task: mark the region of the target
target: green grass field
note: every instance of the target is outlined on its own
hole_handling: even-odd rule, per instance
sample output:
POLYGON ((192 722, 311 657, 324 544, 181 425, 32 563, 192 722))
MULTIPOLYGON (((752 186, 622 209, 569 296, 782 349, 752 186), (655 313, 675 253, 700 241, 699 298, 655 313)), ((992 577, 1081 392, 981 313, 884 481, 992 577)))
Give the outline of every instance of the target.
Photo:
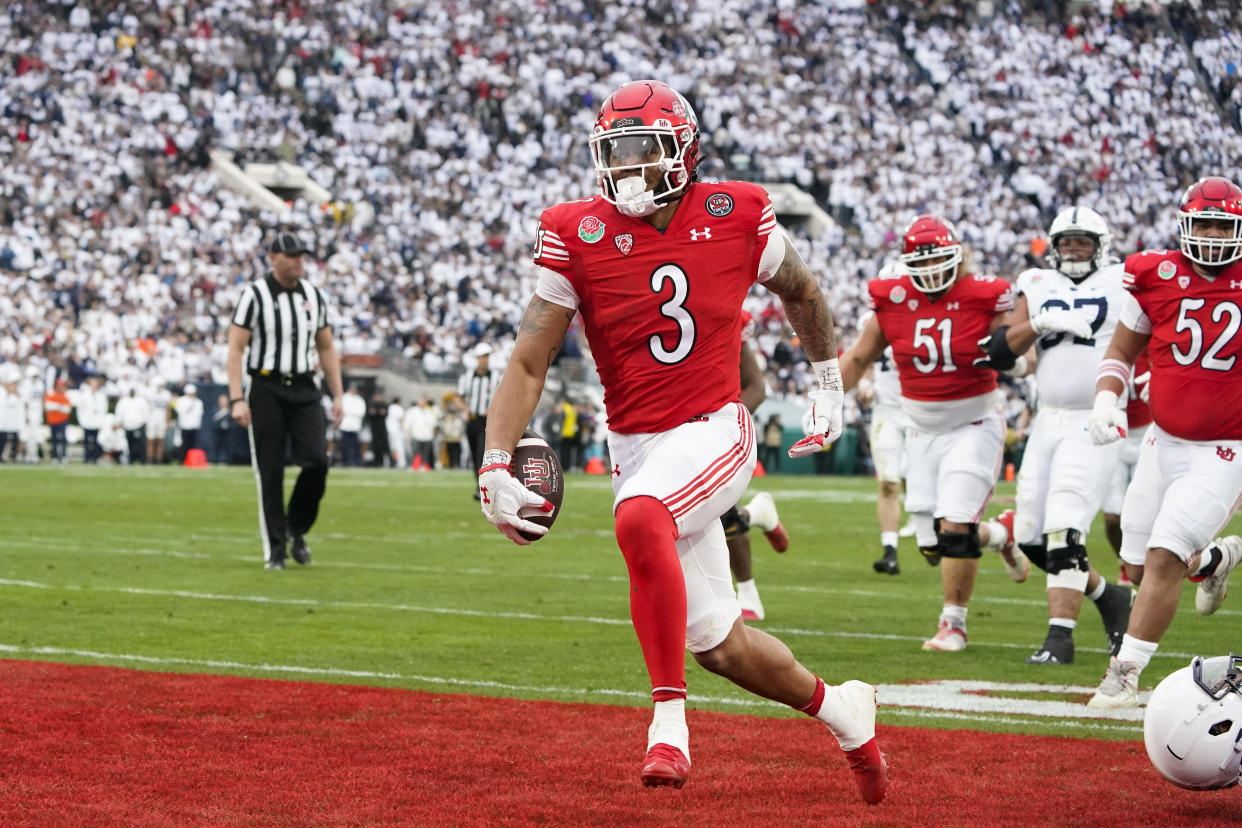
MULTIPOLYGON (((549 537, 527 548, 512 546, 486 523, 470 495, 472 480, 464 473, 413 474, 381 470, 333 470, 312 543, 313 566, 272 573, 262 570, 253 476, 248 468, 7 467, 0 471, 0 657, 117 666, 143 670, 214 673, 411 688, 496 696, 646 706, 650 688, 628 617, 624 564, 612 538, 609 479, 570 474, 562 515, 549 537)), ((759 625, 787 641, 801 661, 834 683, 854 676, 879 685, 882 723, 1126 739, 1142 738, 1139 718, 1087 718, 1083 702, 1106 665, 1103 634, 1095 608, 1085 605, 1077 634, 1078 659, 1068 667, 1029 667, 1024 660, 1042 640, 1046 624, 1042 572, 1014 585, 993 553, 984 557, 969 618, 970 647, 961 654, 923 653, 919 644, 933 632, 941 602, 938 571, 922 562, 909 539, 901 541, 902 575, 884 578, 870 569, 878 550, 872 479, 770 475, 751 484, 774 492, 792 545, 779 556, 754 534, 755 572, 769 619, 759 625), (965 686, 979 705, 939 705, 945 685, 919 684, 951 679, 1006 684, 1005 688, 965 686), (1051 706, 1043 715, 1028 715, 1038 703, 1051 706)), ((1141 684, 1145 690, 1195 655, 1237 650, 1238 603, 1207 619, 1194 615, 1192 586, 1186 585, 1179 614, 1141 684)), ((752 697, 690 664, 691 704, 698 708, 776 716, 796 714, 752 697)), ((1103 574, 1115 579, 1117 566, 1098 531, 1088 545, 1103 574)), ((1012 497, 1012 486, 1001 486, 997 497, 1012 497)))

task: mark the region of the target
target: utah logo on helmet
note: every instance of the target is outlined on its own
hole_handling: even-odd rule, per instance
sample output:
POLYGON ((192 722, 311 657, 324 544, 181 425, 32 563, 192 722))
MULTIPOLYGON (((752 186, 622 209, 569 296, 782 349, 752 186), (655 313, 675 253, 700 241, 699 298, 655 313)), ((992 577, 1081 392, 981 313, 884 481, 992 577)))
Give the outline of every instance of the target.
POLYGON ((1153 692, 1144 715, 1144 741, 1150 759, 1157 770, 1165 779, 1180 787, 1195 790, 1228 788, 1237 785, 1242 771, 1242 656, 1232 655, 1210 658, 1195 657, 1190 666, 1179 669, 1163 679, 1153 692))

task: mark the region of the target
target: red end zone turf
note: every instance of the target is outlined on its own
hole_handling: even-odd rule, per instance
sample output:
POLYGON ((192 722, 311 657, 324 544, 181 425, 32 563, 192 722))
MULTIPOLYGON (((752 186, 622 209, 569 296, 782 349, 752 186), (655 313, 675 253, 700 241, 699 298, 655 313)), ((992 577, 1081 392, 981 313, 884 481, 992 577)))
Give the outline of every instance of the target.
POLYGON ((880 726, 879 735, 891 765, 889 799, 877 808, 861 804, 842 755, 824 728, 813 721, 690 712, 694 773, 684 789, 644 789, 637 778, 650 714, 645 709, 496 699, 387 689, 0 660, 0 825, 341 824, 480 825, 507 824, 608 825, 1056 825, 1061 826, 1224 825, 1236 819, 1242 804, 1239 790, 1195 793, 1175 789, 1152 771, 1141 743, 1118 743, 880 726))

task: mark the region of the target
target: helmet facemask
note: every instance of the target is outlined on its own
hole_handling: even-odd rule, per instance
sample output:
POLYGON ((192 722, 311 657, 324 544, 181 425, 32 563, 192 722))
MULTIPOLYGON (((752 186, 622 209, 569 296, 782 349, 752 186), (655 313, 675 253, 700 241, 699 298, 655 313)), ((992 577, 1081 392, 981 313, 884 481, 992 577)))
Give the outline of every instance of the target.
POLYGON ((1069 277, 1075 282, 1080 281, 1096 271, 1102 265, 1107 253, 1107 247, 1099 235, 1083 231, 1068 231, 1051 237, 1049 248, 1049 257, 1055 269, 1069 277), (1084 259, 1073 261, 1064 258, 1059 248, 1062 241, 1069 239, 1085 239, 1093 244, 1092 252, 1084 259))
POLYGON ((928 246, 920 247, 913 252, 901 254, 900 260, 908 274, 912 284, 918 290, 927 294, 939 293, 949 288, 957 278, 960 263, 963 261, 963 249, 960 243, 947 246, 928 246))
POLYGON ((1194 263, 1202 266, 1215 268, 1222 267, 1242 258, 1242 217, 1219 209, 1209 208, 1193 212, 1181 211, 1178 216, 1181 252, 1194 263), (1227 231, 1225 236, 1205 235, 1204 231, 1209 227, 1222 227, 1227 231))
POLYGON ((631 126, 599 131, 589 140, 592 156, 604 198, 615 206, 624 216, 639 217, 649 215, 676 198, 688 187, 691 177, 686 168, 685 152, 693 141, 694 133, 691 127, 657 126, 631 126), (648 171, 655 169, 661 174, 653 189, 649 183, 648 171))

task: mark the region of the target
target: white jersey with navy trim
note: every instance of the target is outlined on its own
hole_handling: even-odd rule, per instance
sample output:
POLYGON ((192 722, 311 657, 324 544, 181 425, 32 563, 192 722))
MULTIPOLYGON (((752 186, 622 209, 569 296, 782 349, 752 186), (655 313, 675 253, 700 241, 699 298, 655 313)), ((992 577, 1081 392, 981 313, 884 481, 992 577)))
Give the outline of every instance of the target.
POLYGON ((1092 335, 1086 339, 1059 332, 1041 334, 1036 343, 1038 361, 1035 375, 1040 407, 1090 409, 1094 402, 1097 369, 1113 335, 1127 293, 1122 284, 1123 266, 1117 262, 1101 268, 1077 283, 1055 269, 1030 269, 1019 275, 1016 285, 1019 292, 1026 297, 1030 316, 1052 309, 1072 310, 1081 314, 1091 325, 1092 335))

